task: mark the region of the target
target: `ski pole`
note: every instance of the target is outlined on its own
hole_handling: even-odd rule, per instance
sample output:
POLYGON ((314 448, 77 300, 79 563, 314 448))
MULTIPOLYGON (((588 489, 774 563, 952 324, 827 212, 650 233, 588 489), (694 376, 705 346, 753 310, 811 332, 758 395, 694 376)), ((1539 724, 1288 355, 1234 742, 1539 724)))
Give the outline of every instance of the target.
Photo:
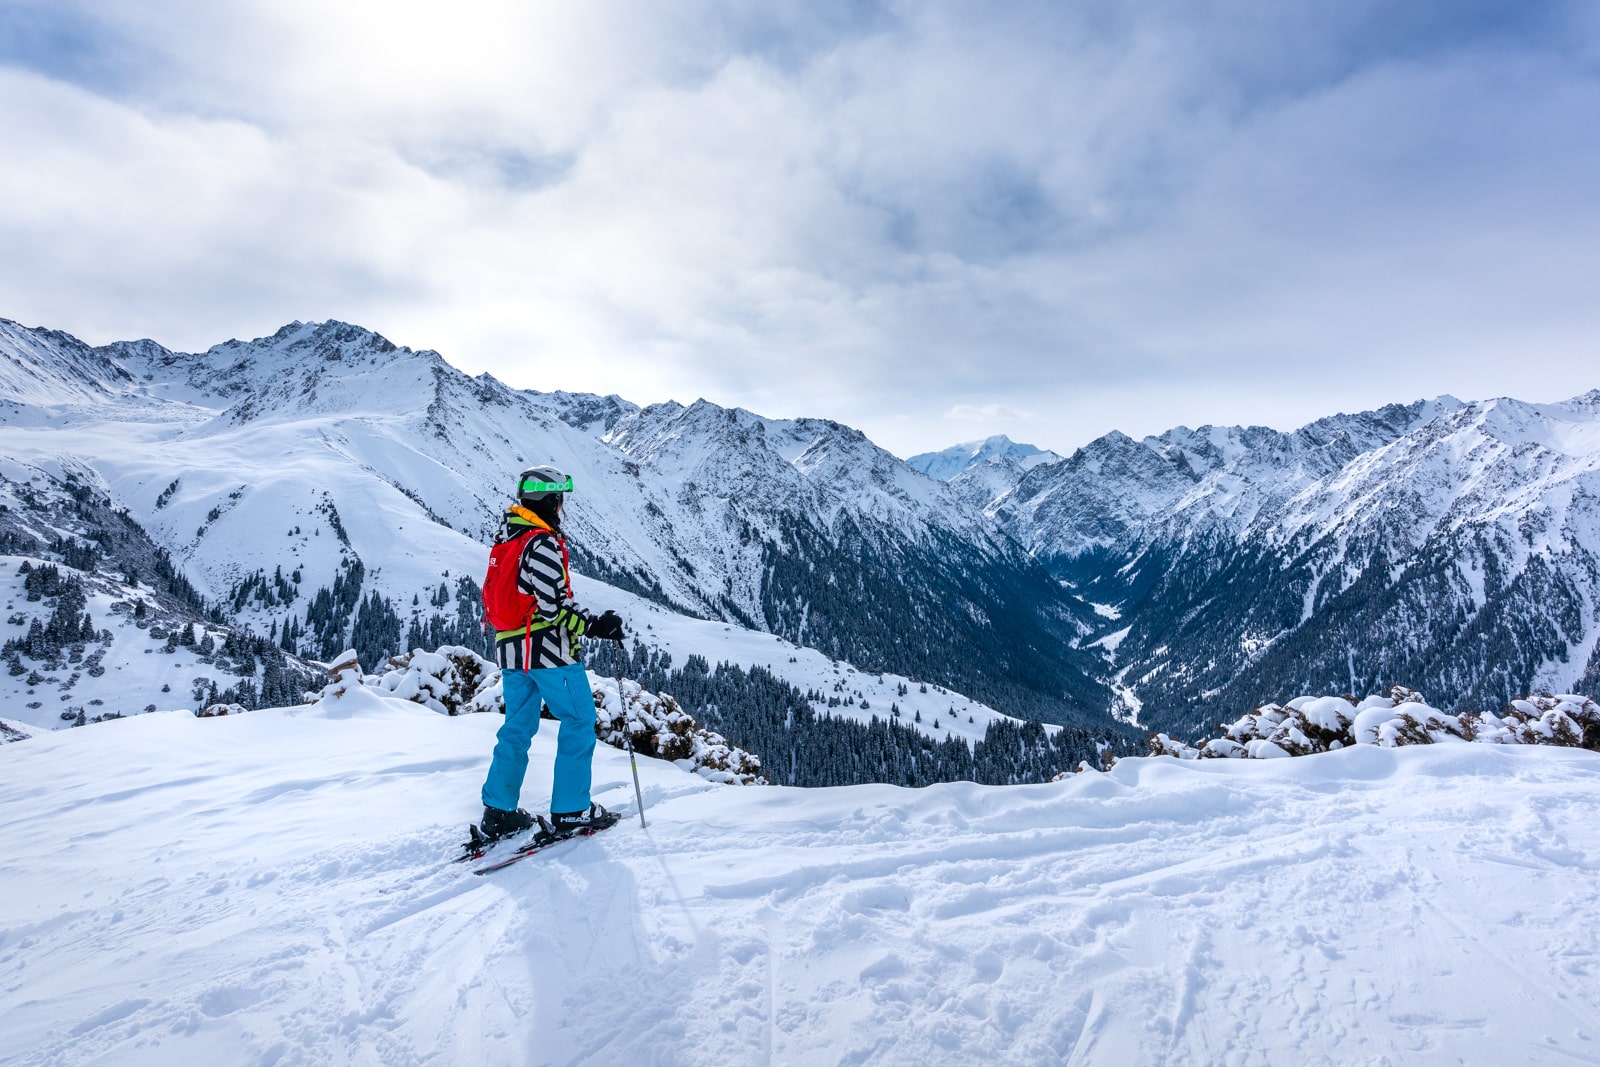
POLYGON ((634 752, 630 737, 625 732, 625 743, 630 756, 630 764, 632 771, 642 828, 647 828, 642 797, 634 752))
MULTIPOLYGON (((625 723, 624 730, 625 744, 630 757, 630 763, 636 794, 642 828, 647 828, 644 811, 644 807, 638 774, 634 750, 631 741, 631 735, 627 732, 625 723)), ((613 638, 619 650, 619 656, 626 657, 626 647, 624 641, 620 638, 613 638)))

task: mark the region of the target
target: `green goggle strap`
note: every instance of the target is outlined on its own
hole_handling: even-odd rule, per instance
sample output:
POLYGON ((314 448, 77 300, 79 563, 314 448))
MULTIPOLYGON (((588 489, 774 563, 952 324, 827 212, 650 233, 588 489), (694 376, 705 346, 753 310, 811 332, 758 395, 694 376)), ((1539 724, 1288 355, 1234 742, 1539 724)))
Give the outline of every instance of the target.
POLYGON ((519 487, 519 493, 542 492, 560 492, 565 493, 573 491, 573 483, 570 475, 563 482, 523 481, 519 487))

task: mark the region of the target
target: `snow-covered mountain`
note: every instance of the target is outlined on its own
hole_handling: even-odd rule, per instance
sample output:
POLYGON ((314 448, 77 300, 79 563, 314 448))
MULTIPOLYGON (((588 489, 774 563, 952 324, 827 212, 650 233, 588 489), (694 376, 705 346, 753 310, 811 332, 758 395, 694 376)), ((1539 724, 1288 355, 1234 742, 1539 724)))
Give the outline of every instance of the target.
POLYGON ((1030 444, 1014 442, 1004 435, 996 435, 980 440, 960 443, 939 451, 915 455, 906 460, 907 466, 938 479, 948 481, 972 467, 994 461, 1003 461, 1025 471, 1044 463, 1059 461, 1062 457, 1053 452, 1040 449, 1030 444))
POLYGON ((1323 419, 1289 433, 1258 427, 1183 427, 1138 442, 1113 432, 1062 460, 998 438, 948 451, 963 468, 947 481, 918 472, 848 427, 819 419, 775 420, 705 402, 639 407, 618 397, 519 391, 344 323, 292 324, 270 337, 185 355, 146 341, 91 348, 63 334, 0 323, 0 489, 11 503, 0 524, 36 546, 63 535, 62 505, 39 511, 43 499, 95 498, 122 515, 221 616, 305 657, 330 657, 359 635, 373 649, 471 626, 485 539, 517 469, 550 460, 576 475, 569 520, 579 571, 674 612, 777 636, 868 672, 943 684, 999 711, 1082 723, 1111 706, 1140 724, 1190 736, 1264 699, 1412 684, 1449 706, 1490 706, 1529 689, 1594 691, 1600 684, 1600 534, 1596 533, 1598 393, 1553 405, 1443 398, 1323 419))
POLYGON ((907 466, 949 483, 952 490, 964 503, 977 510, 984 510, 1015 487, 1027 472, 1043 464, 1058 462, 1063 457, 1028 444, 1017 444, 1002 434, 981 440, 959 444, 938 452, 920 454, 907 460, 907 466))
POLYGON ((1144 724, 1191 733, 1256 702, 1314 691, 1370 692, 1394 681, 1422 687, 1453 705, 1490 706, 1533 689, 1593 691, 1600 677, 1595 651, 1600 625, 1600 391, 1557 404, 1539 405, 1504 399, 1467 404, 1450 397, 1322 420, 1289 434, 1259 427, 1182 429, 1137 442, 1117 433, 1097 440, 1064 461, 1032 471, 996 509, 997 519, 1106 615, 1090 645, 1107 651, 1119 685, 1144 724))
POLYGON ((336 653, 368 611, 371 630, 453 625, 471 611, 463 581, 480 576, 483 548, 518 469, 552 461, 576 477, 567 520, 579 570, 678 611, 771 632, 871 671, 890 671, 954 687, 999 708, 1056 720, 1102 716, 1107 692, 1092 676, 1093 660, 1066 647, 1094 618, 1008 537, 961 503, 950 488, 909 468, 856 431, 825 420, 775 421, 710 404, 635 406, 617 398, 516 391, 486 375, 468 378, 432 352, 413 352, 356 326, 294 323, 270 337, 179 354, 147 340, 92 348, 64 334, 0 323, 0 435, 15 483, 58 481, 68 472, 147 532, 209 603, 229 605, 228 621, 264 634, 290 627, 295 651, 325 658, 336 653))
POLYGON ((1201 535, 1236 536, 1316 480, 1340 470, 1357 457, 1463 405, 1452 397, 1389 407, 1374 412, 1326 417, 1289 434, 1264 427, 1181 427, 1138 441, 1113 431, 1078 450, 1066 460, 1031 471, 995 510, 1002 523, 1022 540, 1031 553, 1075 578, 1097 576, 1099 551, 1126 552, 1146 544, 1201 535))

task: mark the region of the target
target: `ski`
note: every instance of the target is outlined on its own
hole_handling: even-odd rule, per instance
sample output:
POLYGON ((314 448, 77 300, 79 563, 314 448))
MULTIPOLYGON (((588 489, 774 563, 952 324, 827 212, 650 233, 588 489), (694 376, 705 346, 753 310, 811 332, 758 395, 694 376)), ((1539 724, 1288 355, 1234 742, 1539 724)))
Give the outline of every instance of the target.
MULTIPOLYGON (((482 858, 500 844, 516 840, 530 831, 498 838, 486 837, 476 824, 469 824, 470 839, 460 846, 460 852, 451 862, 462 863, 482 858)), ((542 828, 538 825, 530 828, 533 832, 542 833, 542 828)))
POLYGON ((491 862, 473 869, 474 874, 481 875, 504 868, 557 844, 578 838, 592 836, 610 827, 586 828, 566 834, 550 836, 542 832, 517 847, 508 854, 494 858, 491 862))
POLYGON ((475 870, 479 874, 508 865, 569 838, 592 835, 617 824, 620 816, 592 803, 586 813, 577 811, 565 825, 573 828, 562 830, 541 815, 532 815, 533 824, 520 832, 499 837, 490 837, 476 824, 469 824, 470 839, 460 846, 461 851, 452 862, 460 863, 481 860, 503 843, 514 846, 510 854, 475 870))
POLYGON ((484 834, 477 824, 469 824, 470 839, 460 845, 460 852, 451 862, 463 863, 481 859, 499 846, 516 843, 525 844, 540 838, 552 839, 558 836, 548 821, 541 816, 535 816, 536 822, 527 829, 500 837, 490 837, 484 834))

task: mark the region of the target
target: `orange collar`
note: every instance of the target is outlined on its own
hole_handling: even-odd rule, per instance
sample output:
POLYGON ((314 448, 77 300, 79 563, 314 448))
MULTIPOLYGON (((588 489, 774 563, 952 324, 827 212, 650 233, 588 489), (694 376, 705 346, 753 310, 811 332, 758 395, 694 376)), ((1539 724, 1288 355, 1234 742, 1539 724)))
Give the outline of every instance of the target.
POLYGON ((551 526, 531 510, 519 505, 513 505, 508 508, 508 513, 515 515, 549 532, 557 532, 551 526))

